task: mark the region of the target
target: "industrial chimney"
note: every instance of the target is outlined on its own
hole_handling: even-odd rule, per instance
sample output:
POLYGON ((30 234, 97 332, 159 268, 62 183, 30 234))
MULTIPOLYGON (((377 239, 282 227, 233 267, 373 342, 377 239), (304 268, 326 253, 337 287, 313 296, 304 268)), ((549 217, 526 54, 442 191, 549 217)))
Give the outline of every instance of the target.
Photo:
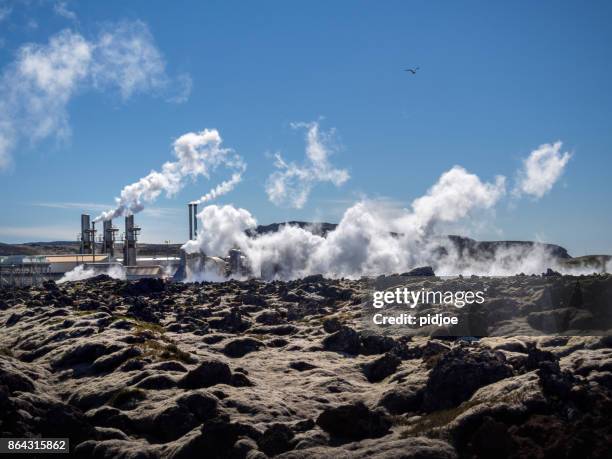
POLYGON ((197 238, 197 211, 198 203, 188 203, 189 213, 189 240, 193 240, 197 238))
POLYGON ((92 234, 90 227, 90 215, 86 214, 81 214, 81 254, 91 254, 92 252, 93 239, 92 234))
POLYGON ((141 228, 134 225, 134 215, 129 216, 125 217, 125 237, 123 251, 124 252, 123 263, 126 266, 137 266, 137 242, 138 234, 141 228))
POLYGON ((114 248, 114 244, 116 239, 116 233, 119 229, 112 226, 112 220, 108 220, 103 222, 103 238, 102 253, 108 254, 111 259, 115 256, 114 248))

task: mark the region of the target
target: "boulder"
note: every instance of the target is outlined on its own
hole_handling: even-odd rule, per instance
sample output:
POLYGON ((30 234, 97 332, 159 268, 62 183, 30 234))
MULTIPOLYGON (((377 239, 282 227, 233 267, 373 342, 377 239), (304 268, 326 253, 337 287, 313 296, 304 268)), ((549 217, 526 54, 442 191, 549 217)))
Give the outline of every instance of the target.
POLYGON ((323 348, 328 351, 339 352, 355 355, 359 353, 361 346, 360 336, 356 331, 351 328, 343 325, 339 330, 323 339, 323 348))
POLYGON ((401 361, 401 359, 392 353, 388 353, 374 360, 363 365, 363 372, 369 382, 373 383, 381 381, 395 372, 401 361))
POLYGON ((244 356, 249 353, 257 351, 262 347, 266 347, 264 343, 256 339, 252 338, 238 338, 227 343, 223 348, 222 352, 229 357, 235 358, 239 358, 244 356))
POLYGON ((214 360, 207 360, 198 365, 196 368, 190 371, 181 378, 178 383, 178 386, 182 388, 189 388, 193 389, 197 388, 208 387, 218 384, 230 384, 232 375, 229 366, 222 362, 214 360))
POLYGON ((362 402, 356 402, 354 403, 326 409, 318 417, 316 421, 317 425, 332 436, 350 440, 361 440, 367 438, 378 438, 387 434, 392 424, 385 414, 377 410, 371 410, 362 402))

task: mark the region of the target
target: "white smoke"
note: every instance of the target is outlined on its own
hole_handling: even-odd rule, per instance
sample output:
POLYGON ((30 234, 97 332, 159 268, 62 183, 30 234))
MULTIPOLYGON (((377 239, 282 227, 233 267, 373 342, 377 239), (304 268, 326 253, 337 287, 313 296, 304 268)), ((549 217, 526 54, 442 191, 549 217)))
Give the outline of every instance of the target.
POLYGON ((199 199, 192 203, 199 204, 211 201, 232 191, 242 180, 242 176, 247 167, 243 164, 238 164, 240 165, 234 166, 239 170, 232 174, 229 180, 224 181, 212 189, 206 194, 199 199))
MULTIPOLYGON (((15 60, 4 69, 0 78, 0 169, 9 167, 12 163, 12 153, 22 140, 34 143, 53 136, 59 139, 64 139, 71 135, 67 107, 71 99, 80 92, 89 89, 118 89, 124 100, 136 93, 153 92, 175 99, 176 81, 166 74, 164 61, 146 25, 139 21, 118 23, 107 26, 97 38, 90 39, 70 29, 66 29, 52 36, 46 44, 25 44, 17 51, 15 60)), ((184 98, 182 85, 178 90, 184 98)), ((178 83, 186 80, 184 75, 178 83)))
POLYGON ((525 194, 540 198, 550 191, 555 183, 561 176, 572 155, 568 152, 561 153, 562 142, 558 141, 553 144, 544 144, 540 146, 536 150, 532 151, 528 158, 523 160, 523 167, 519 173, 519 180, 513 192, 516 195, 525 194))
POLYGON ((346 211, 338 226, 325 237, 314 234, 306 229, 288 225, 282 226, 278 231, 257 236, 249 236, 246 231, 257 226, 256 220, 247 210, 226 206, 221 207, 213 205, 204 208, 199 215, 202 227, 197 240, 188 242, 183 246, 187 253, 201 252, 211 255, 225 254, 231 248, 238 247, 247 257, 254 273, 286 279, 302 277, 311 274, 322 273, 332 277, 348 277, 406 271, 417 265, 431 261, 427 255, 433 252, 433 232, 438 222, 448 222, 466 217, 474 211, 491 207, 504 195, 504 177, 497 177, 494 183, 484 183, 476 176, 459 167, 455 167, 442 175, 437 183, 424 196, 413 201, 411 210, 386 207, 379 202, 365 201, 359 202, 346 211))
POLYGON ((279 206, 285 205, 298 209, 304 206, 314 185, 319 182, 330 182, 338 187, 345 183, 350 177, 347 170, 334 168, 328 159, 331 151, 330 140, 333 132, 321 133, 317 122, 310 123, 296 123, 291 126, 298 129, 302 127, 307 129, 306 139, 307 143, 306 150, 306 162, 302 165, 286 162, 279 153, 275 155, 275 166, 278 170, 271 174, 266 185, 266 191, 270 201, 279 206))
POLYGON ((115 279, 126 279, 126 273, 124 268, 119 265, 113 265, 103 270, 92 267, 86 267, 83 265, 78 265, 70 271, 66 272, 58 282, 59 283, 78 281, 83 280, 103 274, 115 279))
POLYGON ((219 196, 223 191, 227 192, 240 180, 242 172, 246 167, 241 157, 234 153, 232 149, 221 148, 222 140, 218 131, 214 129, 206 129, 198 133, 191 132, 183 135, 176 140, 173 145, 173 150, 176 160, 164 163, 160 171, 153 171, 138 181, 124 187, 116 201, 116 207, 100 214, 94 221, 107 220, 126 215, 138 213, 144 208, 145 203, 150 203, 156 200, 163 191, 169 198, 177 193, 185 184, 188 179, 194 180, 200 176, 210 178, 211 173, 221 166, 237 170, 238 178, 221 190, 212 190, 209 195, 219 196))
MULTIPOLYGON (((506 193, 506 178, 497 175, 493 182, 484 182, 477 176, 457 165, 441 175, 425 195, 414 200, 409 209, 393 207, 378 201, 361 201, 346 210, 338 226, 324 237, 298 226, 282 225, 277 232, 253 235, 258 221, 246 210, 233 207, 212 205, 203 209, 199 215, 202 228, 196 240, 187 242, 183 247, 187 253, 200 253, 223 256, 232 248, 239 248, 247 258, 254 275, 266 278, 292 279, 314 274, 323 274, 329 277, 343 277, 356 278, 363 276, 405 272, 418 266, 431 265, 438 275, 489 275, 540 274, 550 267, 563 272, 574 272, 573 268, 563 265, 550 247, 540 243, 497 245, 491 250, 478 248, 474 254, 454 240, 442 235, 440 231, 448 225, 467 220, 478 212, 493 208, 506 193)), ((540 170, 549 179, 544 182, 533 182, 525 188, 531 194, 548 191, 560 173, 555 158, 560 159, 564 166, 568 159, 567 154, 559 156, 560 143, 541 147, 525 159, 527 177, 533 177, 534 163, 540 165, 540 170)), ((284 174, 302 177, 301 169, 286 165, 284 174)), ((286 191, 286 176, 277 175, 278 191, 286 191)), ((293 198, 307 196, 308 192, 299 187, 293 198)), ((311 125, 312 138, 317 139, 316 126, 311 125)))

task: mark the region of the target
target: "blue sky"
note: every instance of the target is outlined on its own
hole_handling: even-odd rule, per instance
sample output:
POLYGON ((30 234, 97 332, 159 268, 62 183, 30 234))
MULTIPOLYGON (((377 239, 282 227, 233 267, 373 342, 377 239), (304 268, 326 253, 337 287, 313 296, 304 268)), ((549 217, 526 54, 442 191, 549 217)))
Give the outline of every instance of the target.
MULTIPOLYGON (((608 2, 461 2, 230 2, 94 1, 62 4, 50 2, 0 2, 0 67, 5 75, 25 43, 45 43, 66 28, 92 41, 105 29, 123 21, 142 21, 165 63, 163 86, 123 96, 117 87, 78 85, 64 107, 71 135, 58 138, 54 133, 35 141, 25 134, 11 153, 12 165, 0 172, 0 242, 75 239, 81 210, 97 214, 122 188, 172 159, 172 142, 186 132, 218 128, 225 146, 234 149, 249 165, 243 181, 233 192, 217 200, 249 209, 261 223, 294 219, 338 221, 345 209, 362 196, 388 199, 406 206, 427 191, 443 172, 458 164, 487 181, 502 173, 511 184, 523 158, 540 145, 560 140, 573 157, 553 189, 540 199, 503 200, 496 206, 494 223, 478 237, 497 239, 540 239, 565 246, 574 255, 612 252, 612 125, 612 27, 612 5, 608 2), (280 151, 285 159, 301 162, 304 156, 304 131, 291 128, 291 123, 318 121, 322 129, 335 128, 337 149, 329 160, 350 173, 350 180, 338 187, 330 183, 317 184, 301 210, 276 206, 266 197, 265 182, 274 170, 272 154, 280 151), (402 70, 409 66, 421 67, 413 77, 402 70), (184 94, 184 102, 170 100, 184 94)), ((222 173, 189 184, 170 200, 162 196, 138 218, 144 241, 186 240, 186 202, 200 196, 227 177, 222 173)))

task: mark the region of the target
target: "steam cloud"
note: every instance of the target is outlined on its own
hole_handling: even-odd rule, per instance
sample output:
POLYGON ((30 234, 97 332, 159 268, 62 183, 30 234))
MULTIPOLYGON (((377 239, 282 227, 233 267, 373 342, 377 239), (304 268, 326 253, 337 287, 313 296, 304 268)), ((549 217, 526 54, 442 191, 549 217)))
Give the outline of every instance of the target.
MULTIPOLYGON (((447 237, 441 235, 440 227, 461 221, 480 211, 493 208, 506 194, 506 178, 497 175, 493 182, 486 182, 458 165, 442 174, 426 194, 412 201, 409 210, 384 205, 378 201, 361 201, 346 210, 337 228, 324 237, 297 226, 285 225, 275 232, 252 236, 257 221, 247 210, 230 206, 207 205, 200 213, 201 229, 196 240, 187 242, 183 247, 187 253, 203 253, 211 255, 223 255, 233 248, 239 248, 246 255, 253 273, 268 278, 292 279, 320 273, 330 277, 356 277, 408 271, 416 266, 432 265, 439 275, 477 274, 484 275, 511 275, 519 273, 539 273, 556 265, 556 259, 544 245, 500 247, 492 256, 476 258, 467 256, 447 237)), ((552 145, 545 145, 533 152, 524 162, 529 177, 534 177, 534 163, 548 180, 525 185, 531 194, 549 191, 560 174, 558 164, 567 162, 567 154, 559 156, 560 143, 552 145)), ((297 166, 287 166, 284 171, 276 172, 280 190, 286 185, 284 173, 291 177, 297 166)), ((309 146, 318 143, 316 125, 309 125, 309 146)), ((308 196, 298 185, 296 196, 308 196)), ((311 186, 298 181, 301 186, 311 186)))
POLYGON ((236 170, 231 179, 221 184, 204 196, 199 202, 212 199, 231 190, 241 179, 242 173, 247 168, 241 157, 229 149, 221 147, 222 140, 218 131, 214 129, 206 129, 198 133, 187 133, 178 138, 173 145, 173 150, 177 160, 164 163, 160 171, 153 171, 138 181, 124 187, 116 201, 116 207, 99 215, 94 221, 113 219, 120 216, 134 214, 143 210, 145 204, 155 201, 163 191, 169 198, 178 192, 189 178, 195 179, 200 176, 210 178, 210 174, 221 166, 236 170))
POLYGON ((166 96, 170 100, 179 102, 187 98, 190 85, 190 78, 186 74, 177 79, 170 78, 166 73, 164 60, 145 24, 139 21, 118 23, 106 27, 95 40, 89 40, 79 33, 66 29, 52 36, 47 44, 26 44, 19 49, 15 60, 4 69, 0 78, 0 169, 9 167, 12 163, 12 153, 19 143, 27 140, 34 143, 52 136, 62 140, 70 136, 70 128, 67 107, 70 100, 80 91, 91 89, 99 90, 114 89, 118 90, 122 98, 126 99, 137 93, 152 92, 166 96))
POLYGON ((70 282, 84 280, 95 276, 104 274, 115 279, 126 279, 126 274, 125 269, 119 265, 113 265, 102 271, 94 268, 87 268, 82 265, 79 265, 64 274, 58 283, 70 282))
POLYGON ((302 165, 286 162, 279 153, 275 155, 275 166, 278 170, 271 174, 266 185, 266 190, 269 200, 277 206, 287 206, 300 209, 304 206, 314 185, 319 182, 330 182, 338 187, 345 183, 350 177, 346 170, 334 168, 328 160, 331 151, 329 143, 333 131, 325 133, 321 133, 317 122, 309 123, 296 123, 291 126, 295 128, 307 128, 306 139, 307 143, 306 150, 306 162, 302 165))
POLYGON ((555 183, 561 176, 572 155, 567 152, 561 153, 562 142, 559 141, 553 144, 544 144, 530 154, 523 162, 523 168, 519 173, 519 181, 514 190, 515 195, 525 194, 540 198, 550 191, 555 183))
POLYGON ((337 228, 324 237, 295 226, 283 226, 279 231, 258 236, 249 236, 245 230, 256 228, 257 222, 247 210, 233 207, 212 205, 205 207, 199 215, 202 229, 197 240, 188 242, 183 246, 188 253, 199 252, 210 254, 223 254, 233 247, 239 247, 250 261, 253 271, 267 277, 296 278, 321 272, 333 277, 358 277, 363 275, 405 271, 425 261, 431 262, 430 255, 440 242, 433 234, 436 223, 454 221, 465 217, 473 211, 491 207, 504 195, 505 182, 503 177, 497 177, 494 183, 484 183, 476 176, 457 166, 444 173, 426 195, 413 201, 411 210, 385 207, 378 202, 366 201, 359 202, 346 211, 337 228))

